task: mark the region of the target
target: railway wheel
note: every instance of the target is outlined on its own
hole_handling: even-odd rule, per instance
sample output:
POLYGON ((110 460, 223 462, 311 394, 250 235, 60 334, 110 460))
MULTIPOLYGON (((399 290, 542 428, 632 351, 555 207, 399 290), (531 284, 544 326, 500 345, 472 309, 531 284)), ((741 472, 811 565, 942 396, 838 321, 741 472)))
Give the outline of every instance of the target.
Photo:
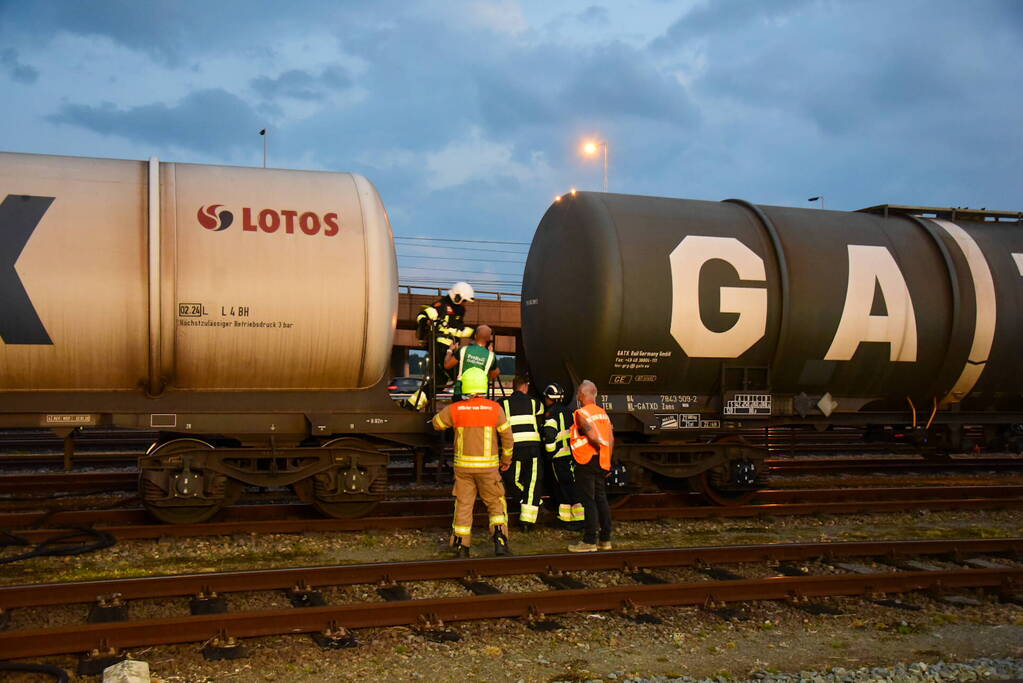
POLYGON ((689 484, 691 489, 703 495, 706 500, 712 504, 722 506, 737 506, 747 504, 756 494, 757 490, 731 490, 721 487, 721 475, 715 472, 716 467, 689 478, 689 484))
MULTIPOLYGON (((690 488, 699 493, 711 504, 722 506, 737 506, 749 503, 760 489, 759 481, 761 477, 755 460, 743 458, 728 460, 689 479, 690 488)), ((715 445, 734 445, 749 448, 749 444, 740 436, 729 435, 717 438, 714 442, 715 445)))
POLYGON ((224 507, 237 501, 243 490, 243 484, 220 473, 204 468, 205 458, 195 456, 196 451, 214 451, 216 447, 205 441, 193 438, 181 438, 151 447, 140 463, 140 493, 143 504, 152 515, 163 522, 173 524, 191 524, 207 521, 224 507))
POLYGON ((370 444, 354 437, 340 437, 323 443, 322 448, 337 449, 333 468, 292 484, 292 488, 300 500, 314 507, 325 516, 343 519, 357 518, 367 515, 375 509, 381 500, 380 492, 386 489, 386 459, 381 460, 381 454, 370 444))

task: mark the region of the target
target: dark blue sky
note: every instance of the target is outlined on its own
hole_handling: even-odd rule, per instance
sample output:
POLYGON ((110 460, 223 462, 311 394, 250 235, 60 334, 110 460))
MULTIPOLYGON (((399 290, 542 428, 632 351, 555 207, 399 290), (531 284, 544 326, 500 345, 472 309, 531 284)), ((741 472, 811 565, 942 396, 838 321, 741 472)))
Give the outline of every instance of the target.
MULTIPOLYGON (((621 0, 615 3, 445 0, 429 2, 312 2, 79 0, 31 3, 0 0, 1 150, 245 165, 262 163, 261 128, 269 128, 271 166, 361 172, 379 187, 397 234, 527 242, 553 196, 571 188, 600 189, 601 164, 581 157, 577 147, 588 134, 610 141, 610 191, 714 200, 737 196, 758 203, 806 206, 809 196, 824 195, 827 209, 852 209, 883 203, 1023 209, 1023 2, 1015 0, 621 0)), ((521 270, 522 255, 496 254, 504 263, 414 260, 413 253, 452 257, 454 250, 424 250, 400 246, 403 279, 459 277, 514 290, 521 270)))

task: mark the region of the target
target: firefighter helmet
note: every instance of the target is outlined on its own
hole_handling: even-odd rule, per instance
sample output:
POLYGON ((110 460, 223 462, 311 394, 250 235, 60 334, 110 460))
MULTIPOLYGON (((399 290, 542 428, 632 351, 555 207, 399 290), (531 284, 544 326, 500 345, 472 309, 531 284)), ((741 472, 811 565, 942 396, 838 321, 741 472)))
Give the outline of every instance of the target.
POLYGON ((448 293, 452 301, 457 304, 474 301, 474 290, 467 282, 456 282, 451 288, 448 293))
POLYGON ((543 391, 545 398, 555 401, 562 401, 565 397, 565 392, 559 383, 550 383, 543 391))

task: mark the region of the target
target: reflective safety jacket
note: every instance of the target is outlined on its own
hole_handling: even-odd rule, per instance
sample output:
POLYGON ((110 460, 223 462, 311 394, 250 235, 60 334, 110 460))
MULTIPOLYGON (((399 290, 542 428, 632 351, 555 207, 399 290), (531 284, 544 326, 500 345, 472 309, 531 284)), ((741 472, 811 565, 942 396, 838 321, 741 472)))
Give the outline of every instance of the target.
POLYGON ((595 428, 598 436, 599 446, 599 462, 600 468, 610 472, 613 435, 613 430, 608 414, 595 403, 583 406, 575 411, 570 432, 570 448, 577 463, 586 465, 597 451, 590 443, 584 432, 579 428, 579 424, 585 422, 595 428))
POLYGON ((464 324, 465 309, 463 305, 454 303, 448 295, 444 295, 429 306, 425 306, 417 318, 417 335, 420 340, 429 340, 429 324, 436 324, 436 342, 446 345, 451 345, 455 338, 464 338, 471 337, 474 330, 464 324))
POLYGON ((497 468, 499 464, 509 465, 512 460, 514 442, 511 433, 511 426, 500 406, 495 402, 482 397, 452 403, 435 416, 431 422, 436 430, 455 428, 454 463, 455 468, 467 468, 478 469, 497 468), (498 439, 500 439, 500 459, 498 455, 498 439))
POLYGON ((570 428, 573 418, 573 414, 570 408, 565 403, 558 403, 551 406, 546 412, 542 430, 542 437, 548 456, 554 458, 567 456, 571 454, 569 443, 570 437, 570 428))
POLYGON ((475 343, 458 349, 458 369, 457 380, 454 393, 465 395, 486 393, 489 385, 489 373, 493 369, 496 359, 494 352, 475 343))
POLYGON ((543 404, 520 391, 515 391, 511 396, 503 401, 504 409, 512 426, 512 434, 515 444, 541 441, 537 418, 543 414, 543 404))

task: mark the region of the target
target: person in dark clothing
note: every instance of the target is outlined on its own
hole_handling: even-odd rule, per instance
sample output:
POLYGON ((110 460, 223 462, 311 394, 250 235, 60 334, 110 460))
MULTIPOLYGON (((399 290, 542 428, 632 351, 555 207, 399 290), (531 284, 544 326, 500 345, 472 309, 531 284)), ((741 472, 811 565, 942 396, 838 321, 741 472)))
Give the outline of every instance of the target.
POLYGON ((512 428, 514 443, 513 466, 505 473, 506 489, 511 497, 517 498, 520 504, 519 520, 523 530, 528 531, 536 522, 541 501, 541 439, 537 422, 543 411, 543 404, 528 395, 530 385, 529 380, 521 376, 516 376, 513 382, 514 391, 512 395, 501 403, 512 428))
POLYGON ((474 299, 474 290, 468 283, 459 282, 454 284, 447 294, 441 297, 428 306, 424 306, 417 318, 417 338, 428 344, 429 363, 426 376, 421 387, 404 404, 415 410, 424 410, 432 395, 434 380, 437 392, 444 389, 452 379, 444 364, 447 351, 461 339, 471 337, 474 329, 464 324, 465 310, 464 303, 471 303, 474 299), (433 331, 433 340, 431 345, 431 327, 433 331))
POLYGON ((584 510, 575 490, 574 473, 574 463, 569 444, 571 427, 573 420, 573 411, 566 401, 566 391, 558 383, 552 383, 544 389, 544 402, 547 407, 541 433, 546 455, 554 475, 555 483, 550 492, 557 498, 558 506, 557 516, 559 521, 568 528, 577 528, 584 519, 584 510))
POLYGON ((612 527, 611 513, 606 494, 606 480, 611 471, 614 440, 612 426, 608 415, 596 402, 597 389, 593 382, 584 379, 580 384, 577 393, 577 399, 580 406, 575 412, 570 433, 570 445, 575 463, 575 475, 576 489, 585 511, 584 532, 582 541, 568 547, 569 552, 589 552, 612 549, 611 539, 612 527))

